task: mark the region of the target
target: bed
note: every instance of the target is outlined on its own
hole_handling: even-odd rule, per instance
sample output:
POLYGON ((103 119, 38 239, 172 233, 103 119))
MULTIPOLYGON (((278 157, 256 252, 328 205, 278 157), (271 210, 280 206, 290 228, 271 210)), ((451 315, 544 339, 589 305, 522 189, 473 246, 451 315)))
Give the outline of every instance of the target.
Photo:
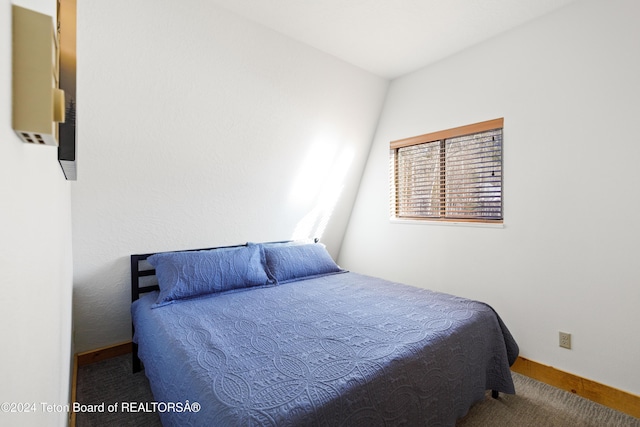
POLYGON ((397 426, 451 426, 491 390, 493 395, 515 392, 510 369, 518 354, 518 346, 497 313, 484 303, 346 271, 335 264, 321 243, 281 242, 131 256, 134 371, 143 365, 156 402, 153 410, 158 411, 164 426, 397 426))

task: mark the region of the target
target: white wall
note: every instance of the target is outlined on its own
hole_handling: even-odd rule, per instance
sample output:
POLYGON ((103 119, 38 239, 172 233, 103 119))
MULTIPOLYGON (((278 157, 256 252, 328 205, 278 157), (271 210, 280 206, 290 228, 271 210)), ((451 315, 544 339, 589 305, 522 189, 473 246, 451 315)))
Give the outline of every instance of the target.
POLYGON ((320 235, 332 253, 337 255, 389 82, 202 1, 118 1, 78 3, 78 180, 72 190, 74 262, 74 311, 77 351, 84 351, 130 339, 129 254, 320 235))
POLYGON ((640 28, 637 24, 640 6, 636 0, 580 1, 543 18, 392 82, 338 261, 346 268, 489 302, 500 313, 518 341, 524 357, 636 394, 640 393, 640 338, 640 294, 638 262, 640 255, 640 226, 636 218, 639 211, 640 153, 636 125, 640 112, 640 28), (505 228, 397 224, 389 221, 388 149, 389 141, 504 116, 505 228), (558 348, 558 330, 573 333, 573 350, 558 348))
MULTIPOLYGON (((69 404, 71 352, 71 309, 72 275, 70 198, 69 184, 65 180, 57 159, 57 149, 53 147, 29 145, 21 142, 11 128, 11 0, 1 0, 0 5, 0 191, 0 317, 0 336, 3 340, 0 355, 0 402, 35 403, 36 413, 6 413, 0 410, 0 425, 41 426, 45 425, 62 426, 67 425, 68 416, 66 412, 45 413, 40 403, 60 405, 69 404)), ((23 0, 14 3, 51 15, 55 15, 55 1, 23 0)))

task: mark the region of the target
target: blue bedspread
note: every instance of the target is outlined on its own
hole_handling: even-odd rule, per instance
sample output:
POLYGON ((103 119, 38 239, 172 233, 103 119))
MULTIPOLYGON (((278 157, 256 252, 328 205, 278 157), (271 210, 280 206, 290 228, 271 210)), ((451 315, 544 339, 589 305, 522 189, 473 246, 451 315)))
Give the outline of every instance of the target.
POLYGON ((156 402, 200 404, 199 412, 170 410, 170 406, 158 406, 163 424, 167 426, 454 426, 457 419, 465 415, 472 404, 484 398, 486 389, 515 393, 509 367, 518 355, 518 347, 497 314, 487 304, 348 272, 275 286, 201 298, 152 309, 157 293, 146 295, 132 305, 136 341, 156 402))

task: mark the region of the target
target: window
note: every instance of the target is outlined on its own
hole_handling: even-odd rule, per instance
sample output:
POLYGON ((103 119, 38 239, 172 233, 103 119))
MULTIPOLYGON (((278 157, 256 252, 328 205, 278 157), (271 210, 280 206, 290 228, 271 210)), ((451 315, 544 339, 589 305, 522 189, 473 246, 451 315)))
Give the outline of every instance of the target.
POLYGON ((391 204, 392 217, 400 219, 483 222, 501 223, 503 219, 502 198, 502 138, 503 118, 390 142, 391 204))

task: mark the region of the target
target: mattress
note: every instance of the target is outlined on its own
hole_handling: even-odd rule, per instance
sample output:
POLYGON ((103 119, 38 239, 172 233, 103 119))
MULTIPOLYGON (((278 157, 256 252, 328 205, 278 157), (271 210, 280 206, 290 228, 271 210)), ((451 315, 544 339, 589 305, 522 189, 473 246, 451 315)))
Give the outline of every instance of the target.
POLYGON ((517 344, 496 312, 484 303, 349 272, 345 272, 273 286, 206 296, 154 308, 157 292, 146 294, 132 304, 135 339, 164 426, 373 426, 377 425, 454 426, 457 419, 465 415, 473 403, 483 399, 487 390, 515 393, 509 367, 518 355, 517 344))

